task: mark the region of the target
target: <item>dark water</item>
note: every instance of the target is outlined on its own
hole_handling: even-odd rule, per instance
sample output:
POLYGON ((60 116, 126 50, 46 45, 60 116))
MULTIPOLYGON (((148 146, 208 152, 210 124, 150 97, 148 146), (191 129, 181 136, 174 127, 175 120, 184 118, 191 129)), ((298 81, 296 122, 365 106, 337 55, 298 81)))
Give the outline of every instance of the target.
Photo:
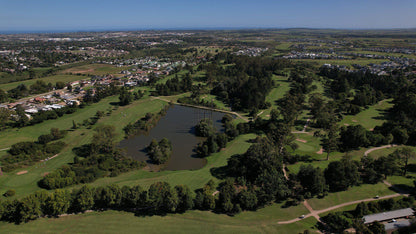
POLYGON ((147 135, 138 135, 124 140, 120 142, 119 147, 126 149, 126 154, 135 159, 141 161, 145 161, 154 169, 156 165, 151 165, 149 158, 146 154, 145 149, 150 143, 152 139, 157 139, 158 142, 164 137, 170 140, 172 144, 172 154, 170 159, 162 168, 166 170, 176 170, 197 169, 201 168, 205 165, 206 161, 205 159, 197 158, 194 151, 197 144, 204 139, 194 135, 194 127, 202 118, 210 118, 212 119, 217 130, 223 131, 221 120, 225 113, 216 112, 194 108, 175 105, 168 109, 167 113, 147 135))

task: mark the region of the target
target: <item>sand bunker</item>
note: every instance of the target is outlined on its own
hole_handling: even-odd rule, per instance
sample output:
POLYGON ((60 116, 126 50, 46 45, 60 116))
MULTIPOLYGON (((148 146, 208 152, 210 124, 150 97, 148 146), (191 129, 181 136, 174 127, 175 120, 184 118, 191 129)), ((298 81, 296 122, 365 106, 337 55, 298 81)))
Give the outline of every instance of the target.
POLYGON ((307 143, 307 141, 302 139, 297 138, 296 141, 302 142, 303 143, 307 143))

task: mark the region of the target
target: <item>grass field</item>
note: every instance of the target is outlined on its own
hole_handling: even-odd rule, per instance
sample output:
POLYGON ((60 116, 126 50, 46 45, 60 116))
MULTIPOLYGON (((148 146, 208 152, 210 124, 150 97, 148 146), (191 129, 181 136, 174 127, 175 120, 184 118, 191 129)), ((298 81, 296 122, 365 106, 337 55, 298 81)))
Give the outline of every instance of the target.
POLYGON ((385 120, 386 111, 394 105, 391 103, 392 99, 385 99, 387 100, 383 100, 376 104, 369 107, 369 108, 362 111, 356 115, 345 115, 340 123, 341 127, 343 125, 356 125, 361 124, 364 128, 368 129, 372 129, 376 126, 382 125, 385 120))
POLYGON ((343 203, 358 200, 375 197, 376 195, 383 196, 388 195, 396 193, 391 190, 383 183, 379 183, 374 185, 370 184, 364 184, 359 186, 355 186, 350 188, 346 191, 339 192, 335 193, 329 193, 329 195, 322 199, 316 198, 309 199, 308 202, 314 210, 319 210, 323 209, 343 203))
POLYGON ((50 81, 54 86, 56 82, 60 81, 65 83, 79 80, 83 79, 87 79, 88 77, 83 76, 71 75, 64 75, 60 74, 62 75, 55 75, 42 78, 40 78, 10 83, 0 84, 0 89, 7 91, 16 87, 20 84, 24 84, 28 87, 33 84, 37 81, 40 80, 46 82, 44 83, 49 83, 50 81))
MULTIPOLYGON (((211 169, 225 166, 229 157, 235 154, 244 153, 250 145, 247 141, 256 137, 254 134, 248 134, 237 137, 234 141, 228 143, 227 148, 217 153, 213 154, 207 158, 207 163, 203 168, 196 170, 165 171, 157 172, 153 172, 142 170, 134 171, 122 174, 116 177, 108 177, 99 179, 91 184, 94 186, 103 186, 108 184, 115 183, 121 186, 126 185, 130 186, 139 184, 143 187, 147 188, 152 184, 158 181, 165 181, 171 184, 172 186, 180 184, 186 184, 192 189, 200 188, 204 185, 211 179, 218 182, 218 179, 212 176, 211 169)), ((79 185, 73 187, 81 187, 79 185)))
POLYGON ((125 66, 127 67, 117 67, 113 65, 105 64, 87 64, 89 65, 85 65, 74 67, 60 71, 61 74, 73 73, 76 74, 83 74, 100 75, 113 74, 117 74, 123 70, 127 70, 131 67, 125 66))
MULTIPOLYGON (((86 119, 93 116, 98 110, 105 111, 110 108, 115 109, 110 116, 106 116, 99 120, 97 125, 108 124, 115 126, 117 134, 117 141, 123 139, 124 135, 122 129, 127 123, 135 121, 149 112, 158 112, 166 103, 159 100, 154 100, 147 97, 141 100, 135 102, 128 106, 117 108, 111 104, 118 101, 118 97, 111 97, 103 99, 101 102, 90 105, 70 115, 65 115, 55 120, 51 120, 32 126, 25 127, 21 129, 12 129, 4 131, 0 133, 0 138, 5 139, 0 142, 1 149, 10 147, 12 144, 23 141, 32 141, 36 140, 38 136, 49 132, 51 127, 56 127, 60 129, 69 129, 72 125, 72 119, 79 123, 86 119)), ((63 165, 72 162, 74 155, 71 148, 90 142, 93 132, 92 130, 81 128, 74 131, 70 131, 63 141, 69 145, 62 151, 58 157, 43 163, 37 164, 33 166, 7 173, 0 177, 0 194, 4 193, 7 189, 15 189, 17 197, 26 195, 39 189, 36 183, 46 172, 50 172, 63 165), (27 170, 28 173, 21 175, 16 175, 17 171, 27 170)))
POLYGON ((100 233, 205 233, 298 233, 308 229, 313 231, 317 221, 312 217, 293 224, 285 225, 278 225, 276 221, 289 219, 298 217, 308 211, 302 206, 287 208, 281 208, 279 204, 274 205, 264 208, 254 212, 244 212, 233 217, 222 214, 217 214, 206 211, 189 211, 183 214, 169 214, 165 216, 150 216, 140 217, 136 216, 132 213, 113 211, 96 212, 60 217, 59 219, 51 218, 44 218, 25 224, 17 225, 6 223, 0 223, 1 231, 7 233, 96 233, 99 226, 100 233))

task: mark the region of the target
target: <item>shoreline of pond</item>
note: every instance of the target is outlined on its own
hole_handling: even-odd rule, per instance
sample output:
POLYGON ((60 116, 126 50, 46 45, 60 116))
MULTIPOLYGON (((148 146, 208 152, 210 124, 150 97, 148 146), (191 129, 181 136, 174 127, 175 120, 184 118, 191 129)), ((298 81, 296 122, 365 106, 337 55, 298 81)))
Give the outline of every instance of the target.
POLYGON ((118 147, 125 150, 125 155, 137 160, 146 162, 147 166, 143 169, 148 171, 177 170, 195 170, 203 168, 206 164, 208 160, 196 156, 195 147, 206 138, 196 137, 194 129, 195 125, 203 118, 209 118, 213 120, 214 125, 220 132, 224 130, 221 120, 226 113, 212 110, 207 108, 200 108, 177 104, 172 104, 167 109, 165 115, 161 116, 158 122, 150 129, 146 133, 140 132, 136 135, 130 137, 119 142, 118 147), (173 146, 171 159, 166 163, 161 165, 156 165, 151 163, 145 149, 153 138, 159 140, 165 137, 170 140, 173 146))

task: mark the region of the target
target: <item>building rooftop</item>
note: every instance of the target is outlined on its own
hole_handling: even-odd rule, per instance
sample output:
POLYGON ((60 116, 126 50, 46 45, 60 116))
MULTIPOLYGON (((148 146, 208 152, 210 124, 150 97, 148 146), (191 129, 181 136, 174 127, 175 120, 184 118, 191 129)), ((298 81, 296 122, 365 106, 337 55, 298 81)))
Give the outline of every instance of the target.
POLYGON ((383 221, 401 217, 412 216, 414 212, 413 209, 409 208, 404 208, 406 209, 395 210, 393 211, 380 213, 369 215, 364 216, 363 219, 365 224, 371 223, 377 221, 383 221))
POLYGON ((410 226, 411 224, 410 220, 403 220, 401 221, 388 223, 383 226, 385 226, 385 230, 388 231, 388 230, 392 230, 404 227, 410 226))

